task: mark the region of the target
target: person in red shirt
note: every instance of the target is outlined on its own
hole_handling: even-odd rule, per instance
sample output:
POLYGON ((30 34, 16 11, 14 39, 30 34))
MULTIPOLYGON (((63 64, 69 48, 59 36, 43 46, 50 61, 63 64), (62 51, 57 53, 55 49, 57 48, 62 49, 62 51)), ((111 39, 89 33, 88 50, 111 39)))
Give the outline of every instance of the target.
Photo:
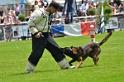
POLYGON ((93 1, 89 4, 89 8, 96 8, 93 1))

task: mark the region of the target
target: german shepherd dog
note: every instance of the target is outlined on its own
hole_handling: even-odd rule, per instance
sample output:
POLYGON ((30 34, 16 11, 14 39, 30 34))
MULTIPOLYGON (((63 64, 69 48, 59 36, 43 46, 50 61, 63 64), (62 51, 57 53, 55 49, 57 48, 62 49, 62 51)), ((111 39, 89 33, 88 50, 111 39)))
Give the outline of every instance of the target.
POLYGON ((82 62, 88 57, 91 57, 93 59, 95 67, 97 64, 98 66, 98 62, 99 58, 98 57, 101 51, 101 50, 100 46, 107 41, 112 34, 112 32, 108 33, 102 41, 98 43, 93 42, 88 44, 84 46, 74 47, 73 46, 71 47, 60 48, 63 52, 64 54, 72 58, 71 62, 70 60, 69 63, 71 66, 73 62, 78 61, 78 63, 75 68, 79 68, 77 67, 81 66, 82 62))

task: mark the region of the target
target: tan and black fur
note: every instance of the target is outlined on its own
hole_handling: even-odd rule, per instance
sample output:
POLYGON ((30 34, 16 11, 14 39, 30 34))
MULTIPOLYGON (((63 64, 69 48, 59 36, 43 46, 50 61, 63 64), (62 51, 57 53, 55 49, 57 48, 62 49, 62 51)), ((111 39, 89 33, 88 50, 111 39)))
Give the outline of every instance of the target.
POLYGON ((101 50, 100 46, 108 40, 108 39, 112 34, 113 33, 108 33, 106 36, 101 42, 97 43, 93 42, 88 44, 84 46, 74 47, 72 47, 68 48, 70 47, 61 48, 63 52, 63 53, 72 58, 72 59, 69 63, 71 66, 73 62, 78 61, 78 64, 76 66, 77 69, 80 65, 81 67, 82 62, 88 57, 91 57, 93 59, 94 63, 94 65, 98 65, 98 62, 99 58, 98 57, 101 51, 101 50))

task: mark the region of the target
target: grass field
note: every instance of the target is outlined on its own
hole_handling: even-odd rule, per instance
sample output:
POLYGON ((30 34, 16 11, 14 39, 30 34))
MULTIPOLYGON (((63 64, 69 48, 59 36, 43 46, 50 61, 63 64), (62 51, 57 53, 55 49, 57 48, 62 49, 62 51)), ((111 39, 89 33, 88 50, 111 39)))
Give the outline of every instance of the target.
MULTIPOLYGON (((58 65, 54 60, 48 51, 45 51, 33 74, 26 74, 25 71, 25 67, 27 60, 28 56, 30 55, 31 49, 31 40, 22 41, 4 42, 0 42, 0 82, 123 82, 124 80, 124 35, 124 31, 121 31, 117 32, 113 32, 113 34, 107 42, 101 46, 102 50, 102 51, 99 57, 100 59, 98 63, 100 65, 96 66, 93 66, 93 62, 91 58, 87 58, 84 62, 81 68, 77 69, 67 70, 61 70, 58 65)), ((63 47, 70 46, 79 46, 84 45, 90 42, 91 41, 90 36, 79 36, 77 37, 67 37, 55 38, 55 39, 59 45, 59 46, 63 47)), ((107 33, 103 33, 105 34, 96 35, 96 41, 100 42, 107 33)), ((67 58, 68 62, 70 59, 68 56, 67 58)), ((76 65, 77 61, 73 64, 76 65)))

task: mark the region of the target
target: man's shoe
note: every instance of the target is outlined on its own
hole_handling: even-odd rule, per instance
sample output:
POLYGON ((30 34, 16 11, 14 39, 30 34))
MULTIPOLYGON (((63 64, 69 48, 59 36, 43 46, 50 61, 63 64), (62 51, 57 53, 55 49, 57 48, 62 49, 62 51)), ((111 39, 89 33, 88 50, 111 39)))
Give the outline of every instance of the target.
POLYGON ((65 69, 74 69, 76 67, 74 66, 70 66, 65 69))
POLYGON ((32 73, 33 73, 36 66, 35 66, 28 61, 26 65, 26 72, 27 74, 32 73))
POLYGON ((76 67, 74 66, 70 66, 65 58, 59 62, 58 61, 58 65, 59 65, 61 69, 72 69, 76 67))

